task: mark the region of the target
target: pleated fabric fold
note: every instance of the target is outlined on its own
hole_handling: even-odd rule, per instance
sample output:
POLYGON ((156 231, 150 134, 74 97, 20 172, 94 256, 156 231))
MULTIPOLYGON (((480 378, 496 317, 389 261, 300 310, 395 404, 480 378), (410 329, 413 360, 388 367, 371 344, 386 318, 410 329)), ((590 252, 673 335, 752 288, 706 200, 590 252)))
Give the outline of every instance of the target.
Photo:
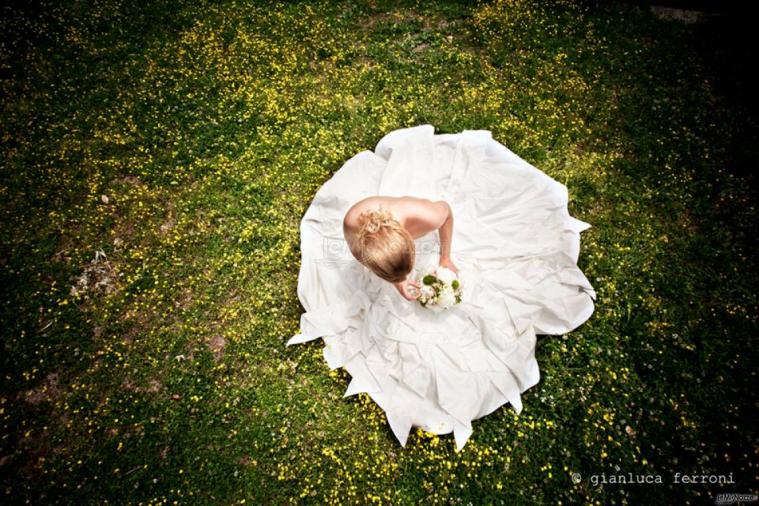
MULTIPOLYGON (((508 402, 518 414, 523 410, 521 394, 539 382, 540 373, 534 350, 538 334, 560 335, 571 331, 587 321, 594 311, 595 291, 578 266, 581 233, 592 226, 568 214, 568 189, 494 140, 489 130, 468 130, 455 134, 434 134, 434 126, 427 124, 391 131, 379 141, 374 151, 364 151, 351 158, 319 189, 300 223, 302 261, 298 281, 298 297, 305 311, 301 316, 299 333, 287 340, 287 346, 323 339, 323 356, 330 369, 343 368, 352 376, 343 397, 366 393, 385 411, 390 429, 403 447, 413 426, 438 434, 454 433, 457 451, 462 449, 473 432, 472 421, 491 413, 508 402), (462 303, 442 313, 434 313, 402 298, 389 283, 383 281, 354 259, 343 236, 342 221, 348 209, 357 201, 372 195, 419 197, 449 202, 455 218, 451 257, 459 268, 464 293, 462 303)), ((416 240, 415 276, 439 261, 439 243, 436 231, 416 240)))

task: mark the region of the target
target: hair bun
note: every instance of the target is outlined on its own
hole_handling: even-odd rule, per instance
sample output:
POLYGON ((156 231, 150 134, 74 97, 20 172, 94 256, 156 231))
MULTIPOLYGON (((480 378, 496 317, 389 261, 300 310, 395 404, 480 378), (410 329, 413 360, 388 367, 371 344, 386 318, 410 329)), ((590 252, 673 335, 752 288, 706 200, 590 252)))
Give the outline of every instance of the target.
POLYGON ((382 227, 390 223, 393 219, 391 215, 388 211, 380 209, 381 210, 374 210, 366 211, 360 215, 360 219, 361 227, 358 234, 362 236, 366 234, 378 232, 382 227))

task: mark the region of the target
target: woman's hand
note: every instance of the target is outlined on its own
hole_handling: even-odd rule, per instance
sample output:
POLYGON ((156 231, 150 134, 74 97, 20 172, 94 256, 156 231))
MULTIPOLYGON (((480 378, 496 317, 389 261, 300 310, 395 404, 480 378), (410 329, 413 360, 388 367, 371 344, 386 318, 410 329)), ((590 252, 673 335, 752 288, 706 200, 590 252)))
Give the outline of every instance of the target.
POLYGON ((407 280, 409 279, 394 283, 393 284, 402 296, 406 299, 412 301, 416 300, 420 294, 420 285, 418 281, 414 280, 407 280))
POLYGON ((453 263, 450 257, 441 257, 439 264, 440 266, 445 267, 451 270, 452 271, 458 276, 458 269, 453 263))

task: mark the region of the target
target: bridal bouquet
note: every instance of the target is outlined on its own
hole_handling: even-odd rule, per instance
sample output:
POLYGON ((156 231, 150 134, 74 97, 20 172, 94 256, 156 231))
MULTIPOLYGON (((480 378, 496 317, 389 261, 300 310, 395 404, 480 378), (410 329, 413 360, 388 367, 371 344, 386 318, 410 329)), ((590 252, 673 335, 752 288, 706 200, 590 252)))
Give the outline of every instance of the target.
POLYGON ((434 311, 439 312, 461 302, 462 298, 462 289, 461 284, 456 275, 453 271, 445 267, 438 266, 426 273, 420 280, 421 287, 419 296, 417 299, 421 305, 434 311))

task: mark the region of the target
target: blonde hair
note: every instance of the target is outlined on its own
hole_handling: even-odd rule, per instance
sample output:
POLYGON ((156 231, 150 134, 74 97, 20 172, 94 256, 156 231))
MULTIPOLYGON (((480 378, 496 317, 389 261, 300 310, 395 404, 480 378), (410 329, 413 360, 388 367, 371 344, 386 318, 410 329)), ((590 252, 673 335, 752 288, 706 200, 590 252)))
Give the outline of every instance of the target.
POLYGON ((392 216, 389 211, 385 210, 381 209, 365 211, 358 217, 359 229, 355 239, 359 261, 381 278, 389 282, 397 282, 405 279, 414 266, 415 256, 415 243, 406 229, 396 220, 392 216))

